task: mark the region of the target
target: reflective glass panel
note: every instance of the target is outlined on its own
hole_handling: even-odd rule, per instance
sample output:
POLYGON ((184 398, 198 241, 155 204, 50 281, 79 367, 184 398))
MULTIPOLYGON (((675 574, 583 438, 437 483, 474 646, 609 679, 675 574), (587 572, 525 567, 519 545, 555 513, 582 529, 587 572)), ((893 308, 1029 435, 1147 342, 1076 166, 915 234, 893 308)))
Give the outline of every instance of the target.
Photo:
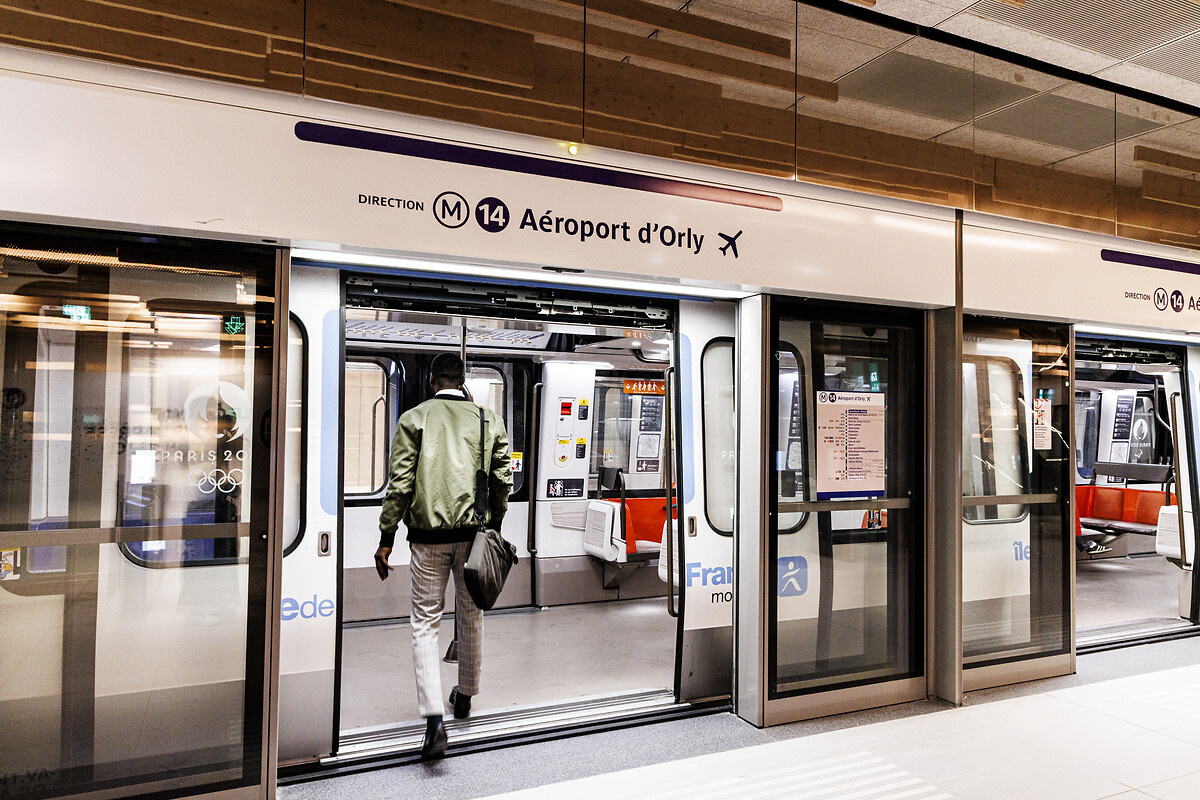
POLYGON ((962 568, 964 663, 969 666, 1062 653, 1069 647, 1069 607, 1067 601, 1065 518, 1069 500, 1069 402, 1080 403, 1068 395, 1066 328, 968 319, 965 326, 962 374, 963 432, 963 499, 962 568))
POLYGON ((273 250, 54 229, 0 226, 0 461, 5 471, 0 493, 0 615, 6 629, 0 660, 0 793, 31 797, 67 795, 103 789, 122 795, 258 784, 261 766, 262 650, 267 537, 249 533, 267 530, 274 255, 273 250))
POLYGON ((773 527, 770 533, 770 570, 774 591, 770 592, 769 683, 772 698, 846 685, 919 676, 923 659, 920 585, 921 545, 920 458, 923 450, 918 328, 913 317, 876 311, 806 310, 804 317, 784 314, 777 319, 773 360, 772 461, 773 527))
POLYGON ((344 491, 348 494, 374 494, 381 491, 386 480, 389 442, 388 399, 388 373, 382 361, 347 361, 345 372, 345 406, 344 464, 345 474, 344 491))

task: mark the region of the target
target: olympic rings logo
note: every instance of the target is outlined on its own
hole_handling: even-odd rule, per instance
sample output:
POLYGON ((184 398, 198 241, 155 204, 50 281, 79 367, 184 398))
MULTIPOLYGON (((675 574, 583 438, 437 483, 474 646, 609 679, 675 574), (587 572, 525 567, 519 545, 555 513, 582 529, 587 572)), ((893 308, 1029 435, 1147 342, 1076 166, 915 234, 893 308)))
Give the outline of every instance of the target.
POLYGON ((193 470, 189 475, 189 482, 204 494, 210 494, 216 491, 228 494, 238 487, 244 481, 244 473, 242 469, 235 468, 227 472, 219 467, 206 473, 201 469, 193 470))

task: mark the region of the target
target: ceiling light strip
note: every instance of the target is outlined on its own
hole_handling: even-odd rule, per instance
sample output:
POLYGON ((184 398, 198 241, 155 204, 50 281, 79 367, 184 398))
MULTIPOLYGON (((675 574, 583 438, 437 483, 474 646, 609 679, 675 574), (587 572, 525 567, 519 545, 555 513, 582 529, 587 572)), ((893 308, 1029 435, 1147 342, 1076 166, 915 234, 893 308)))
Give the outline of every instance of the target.
POLYGON ((302 260, 350 266, 381 268, 456 276, 470 276, 520 282, 526 284, 546 284, 597 289, 611 289, 618 292, 635 292, 669 296, 694 297, 704 299, 740 299, 751 296, 753 292, 648 281, 631 278, 614 278, 583 274, 548 272, 535 272, 529 269, 457 262, 444 262, 402 257, 305 248, 292 248, 291 253, 292 260, 302 260))

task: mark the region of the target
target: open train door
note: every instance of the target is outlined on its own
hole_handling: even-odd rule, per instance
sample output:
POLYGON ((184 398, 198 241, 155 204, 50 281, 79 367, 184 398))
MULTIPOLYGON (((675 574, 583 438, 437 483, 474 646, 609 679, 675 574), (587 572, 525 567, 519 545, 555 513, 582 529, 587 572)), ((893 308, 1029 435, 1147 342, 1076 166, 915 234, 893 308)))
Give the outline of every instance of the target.
MULTIPOLYGON (((676 521, 677 546, 672 548, 676 568, 670 583, 679 592, 679 644, 677 648, 678 698, 683 703, 731 695, 732 682, 733 540, 736 479, 735 372, 735 340, 736 306, 733 302, 685 300, 679 302, 676 395, 678 414, 679 495, 683 508, 676 521)), ((660 573, 666 578, 666 558, 661 559, 660 573)))

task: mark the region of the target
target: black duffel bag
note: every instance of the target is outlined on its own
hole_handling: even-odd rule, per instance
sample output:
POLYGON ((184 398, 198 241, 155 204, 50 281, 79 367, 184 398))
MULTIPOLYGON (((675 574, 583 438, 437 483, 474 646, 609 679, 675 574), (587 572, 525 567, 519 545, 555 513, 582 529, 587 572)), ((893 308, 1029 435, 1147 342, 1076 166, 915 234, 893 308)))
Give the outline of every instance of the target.
POLYGON ((490 528, 481 528, 476 535, 464 568, 464 581, 469 592, 476 605, 483 610, 489 610, 495 605, 511 568, 518 560, 515 546, 503 538, 499 532, 490 528))

